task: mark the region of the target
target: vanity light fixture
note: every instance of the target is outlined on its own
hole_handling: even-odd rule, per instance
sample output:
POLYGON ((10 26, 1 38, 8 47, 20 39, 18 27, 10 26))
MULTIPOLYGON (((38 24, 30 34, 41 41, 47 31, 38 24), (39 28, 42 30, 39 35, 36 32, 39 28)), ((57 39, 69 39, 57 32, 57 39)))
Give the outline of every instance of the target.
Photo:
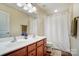
POLYGON ((17 3, 17 6, 20 7, 21 7, 25 10, 30 13, 36 12, 36 7, 34 6, 30 3, 17 3))

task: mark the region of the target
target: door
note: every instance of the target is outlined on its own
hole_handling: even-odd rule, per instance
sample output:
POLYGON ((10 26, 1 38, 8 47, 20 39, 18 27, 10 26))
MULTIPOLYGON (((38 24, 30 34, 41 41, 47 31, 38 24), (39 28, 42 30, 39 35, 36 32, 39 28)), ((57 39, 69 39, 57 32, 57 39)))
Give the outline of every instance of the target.
POLYGON ((9 36, 9 17, 7 13, 0 11, 0 38, 9 36))

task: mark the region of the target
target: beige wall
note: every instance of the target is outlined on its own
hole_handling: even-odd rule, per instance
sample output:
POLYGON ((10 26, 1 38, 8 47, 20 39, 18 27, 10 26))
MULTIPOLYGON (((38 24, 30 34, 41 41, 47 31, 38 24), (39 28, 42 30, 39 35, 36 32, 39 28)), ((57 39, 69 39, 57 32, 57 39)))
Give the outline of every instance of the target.
POLYGON ((28 17, 30 17, 26 14, 19 11, 14 8, 7 6, 3 4, 0 4, 0 11, 2 11, 8 13, 10 17, 9 20, 10 18, 10 31, 11 35, 20 35, 21 33, 21 26, 19 25, 28 25, 28 17))
POLYGON ((38 28, 37 32, 38 30, 38 35, 44 35, 44 22, 47 15, 48 15, 46 11, 42 9, 38 6, 37 9, 38 7, 37 13, 38 11, 38 22, 39 20, 38 25, 37 29, 38 28))
MULTIPOLYGON (((37 17, 35 18, 30 17, 29 20, 30 24, 29 22, 29 27, 30 25, 33 21, 37 20, 37 25, 36 23, 37 27, 34 26, 34 28, 37 28, 37 35, 44 35, 44 21, 47 15, 47 14, 43 9, 38 6, 36 6, 37 8, 37 17)), ((32 31, 32 28, 28 28, 31 29, 32 31)), ((30 34, 32 33, 30 32, 29 32, 30 34)))
POLYGON ((73 6, 73 17, 75 17, 79 16, 79 3, 74 3, 73 6))
POLYGON ((40 9, 38 10, 39 12, 38 11, 39 20, 40 20, 38 24, 38 35, 44 35, 44 21, 46 16, 45 12, 41 10, 40 12, 40 9))

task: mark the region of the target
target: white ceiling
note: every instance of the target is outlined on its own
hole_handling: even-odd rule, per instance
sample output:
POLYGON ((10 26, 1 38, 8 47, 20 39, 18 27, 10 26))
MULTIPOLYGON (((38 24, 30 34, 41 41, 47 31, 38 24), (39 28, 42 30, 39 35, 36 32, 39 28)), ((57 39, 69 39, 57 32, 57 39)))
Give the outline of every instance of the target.
MULTIPOLYGON (((39 6, 40 6, 40 7, 49 13, 54 13, 55 8, 56 9, 60 12, 65 10, 73 4, 69 3, 37 3, 39 4, 34 4, 39 6)), ((17 7, 15 3, 7 3, 9 4, 5 4, 7 5, 15 8, 25 13, 28 13, 26 11, 22 10, 21 8, 17 7)), ((34 14, 29 14, 29 13, 27 14, 34 16, 34 14)))
POLYGON ((42 6, 41 7, 45 9, 50 13, 54 13, 54 9, 55 11, 56 9, 60 12, 65 10, 73 4, 71 3, 39 3, 38 5, 42 6))

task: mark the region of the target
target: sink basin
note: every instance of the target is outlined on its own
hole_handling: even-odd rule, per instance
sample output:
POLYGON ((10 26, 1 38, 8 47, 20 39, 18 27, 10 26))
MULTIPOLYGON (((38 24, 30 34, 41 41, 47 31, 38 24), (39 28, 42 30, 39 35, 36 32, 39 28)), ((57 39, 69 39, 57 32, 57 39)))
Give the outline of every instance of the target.
POLYGON ((10 41, 6 42, 0 42, 0 49, 7 48, 5 47, 10 47, 15 45, 19 45, 17 44, 25 42, 27 41, 24 39, 18 39, 20 40, 16 40, 15 42, 10 41))

